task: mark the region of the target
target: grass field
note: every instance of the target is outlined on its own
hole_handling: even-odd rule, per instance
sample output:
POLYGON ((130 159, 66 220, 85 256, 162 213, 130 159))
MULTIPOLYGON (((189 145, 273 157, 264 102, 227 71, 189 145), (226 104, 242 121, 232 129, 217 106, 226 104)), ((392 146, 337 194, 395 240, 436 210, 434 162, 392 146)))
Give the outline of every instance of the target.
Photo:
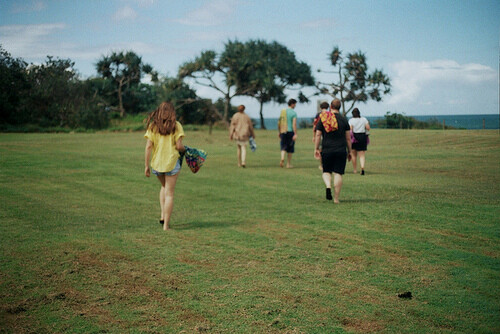
POLYGON ((0 333, 325 333, 500 333, 500 137, 497 131, 372 130, 365 177, 352 174, 352 165, 348 165, 339 206, 326 201, 318 164, 313 155, 310 130, 300 130, 294 161, 295 169, 279 169, 279 145, 275 131, 257 131, 258 151, 248 154, 247 169, 236 168, 236 150, 224 131, 187 131, 185 144, 207 150, 209 159, 197 175, 184 167, 178 180, 171 230, 165 233, 159 224, 158 180, 143 177, 144 138, 142 132, 79 134, 0 134, 0 333), (397 297, 407 291, 412 293, 412 299, 397 297))

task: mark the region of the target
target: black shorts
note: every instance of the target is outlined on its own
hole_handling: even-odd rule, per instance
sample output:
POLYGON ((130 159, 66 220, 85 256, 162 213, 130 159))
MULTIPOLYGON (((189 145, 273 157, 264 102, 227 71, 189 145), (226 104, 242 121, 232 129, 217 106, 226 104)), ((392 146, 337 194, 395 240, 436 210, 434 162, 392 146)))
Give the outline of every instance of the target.
POLYGON ((367 149, 367 135, 364 133, 353 133, 354 137, 357 142, 356 143, 352 143, 352 149, 358 151, 366 151, 367 149))
POLYGON ((293 140, 294 132, 286 132, 288 133, 284 133, 280 134, 281 141, 280 144, 281 151, 285 151, 288 153, 294 153, 294 147, 295 141, 293 140))
POLYGON ((321 154, 323 170, 324 173, 336 173, 341 175, 345 173, 345 169, 347 158, 347 152, 336 152, 326 153, 322 152, 321 154))

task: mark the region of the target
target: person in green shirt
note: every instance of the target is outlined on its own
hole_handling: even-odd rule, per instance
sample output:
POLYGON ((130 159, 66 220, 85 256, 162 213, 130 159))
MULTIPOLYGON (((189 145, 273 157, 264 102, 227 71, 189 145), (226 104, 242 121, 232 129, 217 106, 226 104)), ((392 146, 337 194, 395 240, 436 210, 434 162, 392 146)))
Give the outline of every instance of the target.
POLYGON ((294 152, 294 145, 297 138, 297 114, 294 109, 297 103, 296 99, 290 99, 288 102, 288 107, 286 110, 286 133, 285 130, 285 124, 279 124, 278 127, 280 141, 281 155, 280 163, 280 167, 284 167, 285 155, 287 155, 287 168, 294 168, 291 164, 292 156, 294 152))

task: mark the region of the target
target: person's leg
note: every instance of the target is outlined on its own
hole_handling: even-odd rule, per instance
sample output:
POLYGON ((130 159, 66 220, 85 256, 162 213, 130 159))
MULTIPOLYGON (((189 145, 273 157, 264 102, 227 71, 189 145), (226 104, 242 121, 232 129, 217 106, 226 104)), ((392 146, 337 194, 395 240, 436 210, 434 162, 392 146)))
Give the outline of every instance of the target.
POLYGON ((287 156, 287 168, 293 168, 292 164, 291 166, 292 154, 294 153, 288 153, 287 156))
POLYGON ((160 221, 164 221, 165 217, 164 209, 165 201, 165 175, 158 175, 157 177, 161 184, 161 188, 159 193, 159 197, 161 212, 161 216, 160 221))
POLYGON ((351 152, 352 154, 352 159, 351 159, 353 167, 353 171, 356 175, 357 171, 357 151, 353 149, 351 152))
POLYGON ((241 166, 244 167, 246 166, 246 145, 240 145, 242 146, 238 146, 240 147, 241 155, 241 166))
POLYGON ((365 160, 365 151, 359 151, 359 155, 360 165, 362 173, 363 174, 364 174, 365 160))
POLYGON ((337 173, 334 173, 334 203, 339 203, 339 197, 341 190, 343 182, 342 177, 342 175, 337 173))
POLYGON ((294 136, 293 132, 290 132, 287 134, 288 138, 287 161, 287 168, 293 168, 293 167, 291 163, 292 159, 292 156, 294 152, 295 141, 293 140, 293 136, 294 136))
POLYGON ((169 176, 165 176, 165 188, 164 186, 165 193, 165 198, 163 210, 164 214, 164 225, 163 230, 169 230, 169 224, 173 208, 174 194, 176 182, 179 174, 178 172, 176 175, 169 176))
POLYGON ((284 164, 286 152, 285 150, 281 150, 281 156, 280 163, 280 167, 284 167, 284 164))
POLYGON ((322 175, 323 180, 326 188, 326 199, 328 200, 332 200, 331 191, 331 181, 332 177, 331 173, 325 173, 325 171, 322 175))
POLYGON ((238 167, 241 167, 242 161, 241 147, 238 143, 237 145, 237 153, 238 163, 238 167))

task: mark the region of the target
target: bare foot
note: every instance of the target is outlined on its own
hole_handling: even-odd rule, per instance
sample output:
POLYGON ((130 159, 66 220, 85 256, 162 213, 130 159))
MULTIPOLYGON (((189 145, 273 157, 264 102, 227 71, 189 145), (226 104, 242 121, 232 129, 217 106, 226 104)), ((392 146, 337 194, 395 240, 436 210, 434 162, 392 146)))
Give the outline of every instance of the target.
POLYGON ((287 168, 292 169, 290 168, 295 168, 291 165, 287 165, 287 168))
POLYGON ((170 230, 170 229, 169 225, 165 224, 164 223, 163 230, 165 231, 170 230))
POLYGON ((283 168, 284 166, 284 160, 280 160, 280 167, 283 168))

